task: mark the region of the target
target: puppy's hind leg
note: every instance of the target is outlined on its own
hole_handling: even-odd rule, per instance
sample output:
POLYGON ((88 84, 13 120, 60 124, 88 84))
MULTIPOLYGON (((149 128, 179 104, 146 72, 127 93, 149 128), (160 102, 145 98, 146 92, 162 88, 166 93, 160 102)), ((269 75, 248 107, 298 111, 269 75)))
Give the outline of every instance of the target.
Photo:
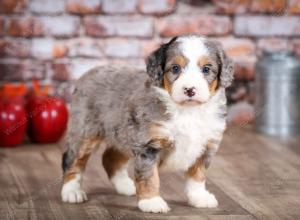
POLYGON ((128 165, 129 157, 115 148, 112 147, 107 149, 106 150, 103 155, 103 159, 102 162, 105 169, 110 180, 114 186, 114 187, 119 194, 130 196, 135 194, 136 193, 136 189, 133 180, 129 177, 128 172, 128 165))
POLYGON ((85 169, 88 160, 93 150, 100 144, 100 140, 95 138, 87 138, 80 142, 82 143, 77 147, 80 149, 76 149, 76 147, 70 147, 70 145, 76 143, 68 143, 69 147, 63 155, 62 165, 64 173, 63 180, 63 186, 61 191, 61 195, 63 202, 76 203, 80 203, 86 201, 87 199, 86 193, 82 189, 82 175, 85 169))

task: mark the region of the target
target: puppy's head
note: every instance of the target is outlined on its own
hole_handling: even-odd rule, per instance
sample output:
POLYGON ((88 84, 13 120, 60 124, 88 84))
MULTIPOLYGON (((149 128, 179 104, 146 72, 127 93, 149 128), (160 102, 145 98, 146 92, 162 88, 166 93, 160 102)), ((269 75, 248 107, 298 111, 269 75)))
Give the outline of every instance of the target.
POLYGON ((217 89, 221 87, 225 88, 229 86, 233 79, 233 62, 225 54, 219 42, 209 40, 206 38, 194 35, 189 35, 187 36, 175 37, 169 42, 163 45, 149 56, 147 60, 147 72, 154 82, 156 86, 162 87, 168 91, 171 97, 176 103, 184 105, 193 105, 207 102, 217 89))

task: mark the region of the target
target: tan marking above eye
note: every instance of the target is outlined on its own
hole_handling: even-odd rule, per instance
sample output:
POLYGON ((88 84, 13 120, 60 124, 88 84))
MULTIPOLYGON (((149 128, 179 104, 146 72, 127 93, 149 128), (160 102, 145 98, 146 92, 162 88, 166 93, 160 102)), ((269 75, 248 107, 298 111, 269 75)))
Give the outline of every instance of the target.
POLYGON ((211 65, 210 62, 210 61, 209 57, 205 56, 201 56, 198 60, 197 64, 198 64, 199 67, 202 67, 206 65, 211 65))
POLYGON ((176 64, 180 66, 182 68, 183 68, 187 65, 188 61, 188 59, 186 57, 182 56, 176 56, 170 60, 167 64, 167 67, 168 69, 171 68, 172 65, 176 64))

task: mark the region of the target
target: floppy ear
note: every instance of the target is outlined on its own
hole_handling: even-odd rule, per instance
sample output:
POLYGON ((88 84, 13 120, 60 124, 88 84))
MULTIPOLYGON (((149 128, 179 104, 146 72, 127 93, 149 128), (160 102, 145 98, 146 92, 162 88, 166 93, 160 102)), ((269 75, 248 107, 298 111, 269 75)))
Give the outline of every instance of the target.
POLYGON ((167 50, 170 44, 176 40, 176 36, 175 38, 171 39, 168 43, 161 45, 161 47, 154 51, 146 60, 146 65, 147 73, 153 81, 156 86, 162 86, 163 84, 163 77, 166 59, 166 56, 167 50))
POLYGON ((146 60, 146 65, 147 73, 153 81, 156 86, 162 86, 163 72, 163 66, 165 58, 165 45, 162 45, 162 46, 153 52, 146 60))
POLYGON ((229 87, 231 84, 234 78, 234 65, 233 60, 226 55, 220 43, 218 43, 218 50, 219 68, 219 73, 220 85, 225 88, 229 87))

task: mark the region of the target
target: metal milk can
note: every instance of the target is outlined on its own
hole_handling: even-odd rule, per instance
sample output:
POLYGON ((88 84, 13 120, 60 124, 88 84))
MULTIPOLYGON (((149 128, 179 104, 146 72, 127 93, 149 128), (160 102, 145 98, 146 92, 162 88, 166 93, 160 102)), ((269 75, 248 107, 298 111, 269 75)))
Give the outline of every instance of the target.
POLYGON ((255 79, 255 84, 256 88, 255 95, 255 130, 268 135, 280 137, 288 137, 296 134, 300 134, 300 60, 293 55, 292 53, 288 52, 273 53, 267 52, 260 58, 256 64, 255 79))

